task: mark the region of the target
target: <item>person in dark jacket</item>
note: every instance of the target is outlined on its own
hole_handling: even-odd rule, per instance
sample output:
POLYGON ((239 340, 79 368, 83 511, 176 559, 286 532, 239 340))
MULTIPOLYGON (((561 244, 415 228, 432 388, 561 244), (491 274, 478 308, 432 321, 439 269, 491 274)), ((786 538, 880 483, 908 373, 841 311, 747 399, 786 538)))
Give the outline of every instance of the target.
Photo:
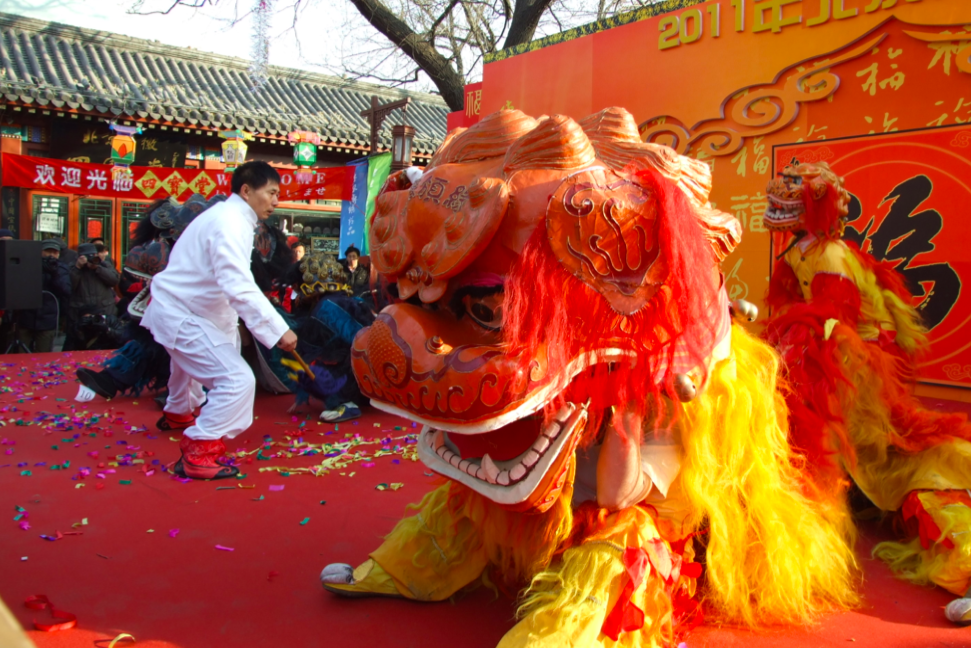
POLYGON ((78 245, 78 258, 74 265, 70 267, 71 293, 68 316, 68 339, 65 345, 65 350, 87 349, 86 336, 81 332, 94 322, 88 321, 94 318, 114 318, 117 312, 115 287, 120 282, 120 275, 112 265, 102 263, 95 246, 89 243, 78 245))
POLYGON ((359 249, 352 245, 345 250, 345 258, 342 263, 348 275, 349 280, 348 283, 351 288, 353 297, 359 296, 370 291, 370 279, 368 269, 362 266, 359 261, 361 255, 359 249))
MULTIPOLYGON (((4 353, 15 339, 15 315, 13 311, 8 310, 6 311, 0 310, 0 353, 4 353)), ((0 240, 13 240, 14 236, 11 230, 4 228, 0 230, 0 240)))
POLYGON ((67 304, 71 294, 70 278, 68 268, 59 261, 60 247, 57 241, 49 239, 42 242, 42 278, 43 284, 42 306, 35 310, 19 311, 17 315, 17 334, 20 341, 25 347, 37 353, 52 351, 53 343, 56 334, 61 304, 67 304))
POLYGON ((78 256, 78 252, 69 248, 66 241, 61 238, 55 238, 59 245, 60 249, 60 254, 59 261, 69 268, 76 263, 78 256))

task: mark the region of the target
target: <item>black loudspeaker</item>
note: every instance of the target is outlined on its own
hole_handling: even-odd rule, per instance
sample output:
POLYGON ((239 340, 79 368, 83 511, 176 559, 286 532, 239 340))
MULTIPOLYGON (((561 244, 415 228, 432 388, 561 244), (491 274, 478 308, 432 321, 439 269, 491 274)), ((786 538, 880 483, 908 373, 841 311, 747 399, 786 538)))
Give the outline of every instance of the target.
POLYGON ((31 310, 41 308, 43 299, 42 292, 43 288, 41 263, 42 259, 41 241, 11 240, 0 240, 0 310, 31 310))

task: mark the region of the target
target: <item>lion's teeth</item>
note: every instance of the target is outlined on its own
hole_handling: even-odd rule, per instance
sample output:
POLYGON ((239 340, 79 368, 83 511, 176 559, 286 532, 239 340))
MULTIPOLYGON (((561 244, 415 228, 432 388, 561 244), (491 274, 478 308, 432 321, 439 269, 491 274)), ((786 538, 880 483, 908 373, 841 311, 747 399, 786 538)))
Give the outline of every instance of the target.
POLYGON ((488 454, 485 454, 482 458, 481 463, 481 467, 487 481, 494 484, 496 483, 500 473, 500 471, 488 454))
POLYGON ((516 482, 523 478, 527 471, 525 466, 521 463, 515 466, 509 473, 509 478, 512 482, 516 482))
POLYGON ((540 458, 540 454, 534 450, 530 450, 524 457, 521 462, 526 468, 531 468, 538 462, 540 458))
POLYGON ((566 405, 559 410, 554 417, 554 420, 560 423, 564 423, 573 414, 577 407, 572 403, 566 403, 566 405))
POLYGON ((532 448, 535 452, 539 454, 543 454, 550 445, 550 440, 546 436, 540 435, 534 442, 532 448))
POLYGON ((496 481, 498 485, 507 486, 510 484, 510 474, 508 470, 503 470, 499 475, 496 481))
POLYGON ((554 422, 549 425, 543 432, 543 435, 547 437, 552 440, 556 439, 563 427, 558 423, 554 422))

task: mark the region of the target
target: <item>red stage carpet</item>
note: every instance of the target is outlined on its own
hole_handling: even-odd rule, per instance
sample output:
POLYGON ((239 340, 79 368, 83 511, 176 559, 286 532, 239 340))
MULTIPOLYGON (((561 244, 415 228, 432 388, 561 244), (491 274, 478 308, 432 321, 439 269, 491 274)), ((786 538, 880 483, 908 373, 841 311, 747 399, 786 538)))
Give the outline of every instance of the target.
MULTIPOLYGON (((0 525, 0 595, 26 629, 49 618, 49 612, 25 609, 26 597, 43 593, 58 609, 77 615, 77 628, 51 633, 28 631, 37 647, 102 646, 123 632, 134 636, 139 646, 193 648, 250 647, 491 647, 513 625, 513 603, 482 589, 445 604, 421 604, 390 600, 343 600, 322 591, 317 580, 320 569, 329 562, 360 563, 405 512, 405 504, 419 500, 437 481, 412 455, 411 424, 370 410, 357 424, 317 424, 316 414, 294 418, 286 413, 291 397, 258 396, 255 426, 230 447, 254 451, 242 480, 182 483, 157 468, 177 458, 177 443, 153 428, 160 412, 149 396, 75 404, 74 368, 97 359, 101 354, 53 354, 33 356, 0 356, 0 490, 6 517, 0 525), (347 463, 320 476, 296 471, 322 465, 321 461, 347 463), (274 445, 262 446, 266 434, 274 445)), ((971 629, 952 628, 941 611, 951 597, 941 590, 915 587, 894 580, 884 566, 867 558, 875 538, 866 537, 858 550, 865 568, 865 605, 858 611, 824 617, 814 629, 757 633, 709 626, 685 637, 686 646, 875 646, 888 647, 971 646, 971 629)))

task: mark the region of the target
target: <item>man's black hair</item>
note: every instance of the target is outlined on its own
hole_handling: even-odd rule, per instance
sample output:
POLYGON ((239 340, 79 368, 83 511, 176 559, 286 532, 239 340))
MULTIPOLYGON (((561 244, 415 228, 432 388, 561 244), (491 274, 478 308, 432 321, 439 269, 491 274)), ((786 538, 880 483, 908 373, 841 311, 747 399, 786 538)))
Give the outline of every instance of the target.
POLYGON ((243 164, 234 171, 232 178, 231 187, 232 193, 238 194, 241 192, 243 185, 249 185, 252 189, 257 190, 265 186, 270 182, 280 183, 280 176, 278 172, 266 162, 255 160, 243 164))
POLYGON ((353 244, 346 249, 344 253, 344 257, 346 258, 348 254, 352 253, 352 252, 357 254, 359 258, 362 256, 360 250, 356 247, 353 244))

